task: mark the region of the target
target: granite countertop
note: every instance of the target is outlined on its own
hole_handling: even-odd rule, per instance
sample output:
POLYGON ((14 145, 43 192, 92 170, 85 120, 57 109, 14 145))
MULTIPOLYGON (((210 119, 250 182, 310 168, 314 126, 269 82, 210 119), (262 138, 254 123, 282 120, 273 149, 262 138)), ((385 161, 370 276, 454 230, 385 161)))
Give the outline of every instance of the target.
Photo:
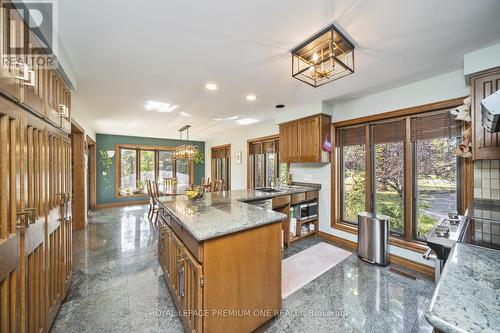
POLYGON ((294 186, 290 188, 285 188, 279 192, 267 193, 254 190, 238 190, 226 191, 215 193, 205 193, 204 199, 196 200, 189 200, 186 195, 176 196, 160 197, 159 202, 172 216, 176 218, 185 229, 193 235, 196 240, 201 241, 257 227, 263 225, 280 222, 286 218, 284 214, 249 204, 248 202, 257 200, 268 199, 279 196, 318 190, 320 188, 314 187, 294 186))
POLYGON ((431 325, 443 332, 498 332, 500 324, 500 251, 490 249, 462 243, 457 243, 450 254, 433 296, 426 318, 431 325))

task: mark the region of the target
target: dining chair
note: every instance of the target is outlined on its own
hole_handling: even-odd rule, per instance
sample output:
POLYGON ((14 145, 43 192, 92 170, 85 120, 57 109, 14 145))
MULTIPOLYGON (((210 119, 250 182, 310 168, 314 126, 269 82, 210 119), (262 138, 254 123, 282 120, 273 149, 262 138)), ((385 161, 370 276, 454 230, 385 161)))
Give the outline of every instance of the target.
POLYGON ((176 177, 173 177, 169 178, 164 178, 164 185, 167 187, 172 187, 177 185, 177 179, 176 177))
POLYGON ((150 180, 146 180, 146 186, 147 192, 149 199, 149 205, 148 218, 151 220, 154 213, 154 199, 152 193, 150 180))
POLYGON ((161 194, 160 190, 159 189, 159 183, 155 181, 151 181, 152 194, 153 198, 154 205, 153 208, 153 216, 155 211, 156 212, 156 216, 154 220, 154 224, 155 228, 158 228, 158 222, 160 211, 162 211, 162 209, 157 202, 161 194))
POLYGON ((223 180, 215 180, 213 183, 213 192, 219 192, 223 190, 223 180))

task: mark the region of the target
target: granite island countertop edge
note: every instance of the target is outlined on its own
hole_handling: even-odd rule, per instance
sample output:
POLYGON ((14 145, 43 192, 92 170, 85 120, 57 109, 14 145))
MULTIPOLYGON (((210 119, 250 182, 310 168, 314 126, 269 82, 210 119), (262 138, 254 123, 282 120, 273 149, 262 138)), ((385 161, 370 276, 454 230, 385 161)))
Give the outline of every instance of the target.
MULTIPOLYGON (((249 195, 249 193, 255 193, 255 190, 239 190, 225 191, 232 193, 240 193, 241 198, 234 198, 228 199, 228 204, 231 204, 231 201, 236 201, 243 205, 248 205, 249 207, 242 208, 250 209, 256 212, 261 211, 264 219, 257 222, 258 223, 242 224, 235 223, 234 225, 225 227, 207 234, 200 235, 190 226, 183 221, 183 219, 175 210, 168 206, 168 200, 163 200, 159 199, 158 203, 172 215, 186 231, 188 231, 197 241, 202 242, 211 239, 251 229, 268 224, 277 223, 283 221, 286 217, 286 215, 281 213, 254 206, 248 203, 257 200, 271 199, 275 197, 315 191, 319 191, 320 187, 309 187, 299 186, 301 187, 288 188, 281 192, 266 193, 264 192, 258 192, 259 195, 255 196, 249 195), (245 191, 247 195, 242 195, 245 191)), ((183 196, 178 196, 183 202, 190 202, 183 196)), ((212 195, 210 192, 208 195, 212 195)))

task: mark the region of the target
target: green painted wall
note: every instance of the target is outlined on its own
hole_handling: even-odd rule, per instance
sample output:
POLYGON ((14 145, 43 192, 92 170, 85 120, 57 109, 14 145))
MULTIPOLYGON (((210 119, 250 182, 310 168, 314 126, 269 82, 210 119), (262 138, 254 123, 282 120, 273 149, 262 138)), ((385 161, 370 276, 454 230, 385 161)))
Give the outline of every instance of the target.
MULTIPOLYGON (((115 196, 116 178, 116 161, 117 153, 113 158, 113 163, 109 170, 107 177, 110 177, 110 185, 106 187, 102 166, 100 159, 100 151, 115 150, 117 144, 133 144, 153 146, 179 146, 188 142, 184 140, 166 139, 128 136, 101 134, 96 134, 97 165, 96 174, 97 205, 103 204, 120 202, 141 200, 141 197, 128 197, 118 198, 115 196)), ((195 164, 194 171, 194 183, 200 183, 203 176, 205 176, 205 163, 195 164)), ((205 143, 197 141, 189 141, 190 144, 198 146, 199 150, 204 153, 205 149, 205 143)))

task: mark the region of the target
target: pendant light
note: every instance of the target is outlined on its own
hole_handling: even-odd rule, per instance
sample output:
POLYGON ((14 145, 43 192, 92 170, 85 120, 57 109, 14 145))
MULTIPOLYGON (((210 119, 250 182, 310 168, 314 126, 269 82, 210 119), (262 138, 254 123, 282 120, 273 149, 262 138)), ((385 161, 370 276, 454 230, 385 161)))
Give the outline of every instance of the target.
MULTIPOLYGON (((173 153, 173 157, 177 160, 191 160, 195 158, 198 153, 198 150, 197 146, 191 145, 182 145, 177 147, 173 153)), ((182 140, 182 134, 185 130, 186 131, 187 137, 187 141, 189 141, 189 131, 190 125, 186 125, 177 131, 179 131, 180 140, 182 140)))

